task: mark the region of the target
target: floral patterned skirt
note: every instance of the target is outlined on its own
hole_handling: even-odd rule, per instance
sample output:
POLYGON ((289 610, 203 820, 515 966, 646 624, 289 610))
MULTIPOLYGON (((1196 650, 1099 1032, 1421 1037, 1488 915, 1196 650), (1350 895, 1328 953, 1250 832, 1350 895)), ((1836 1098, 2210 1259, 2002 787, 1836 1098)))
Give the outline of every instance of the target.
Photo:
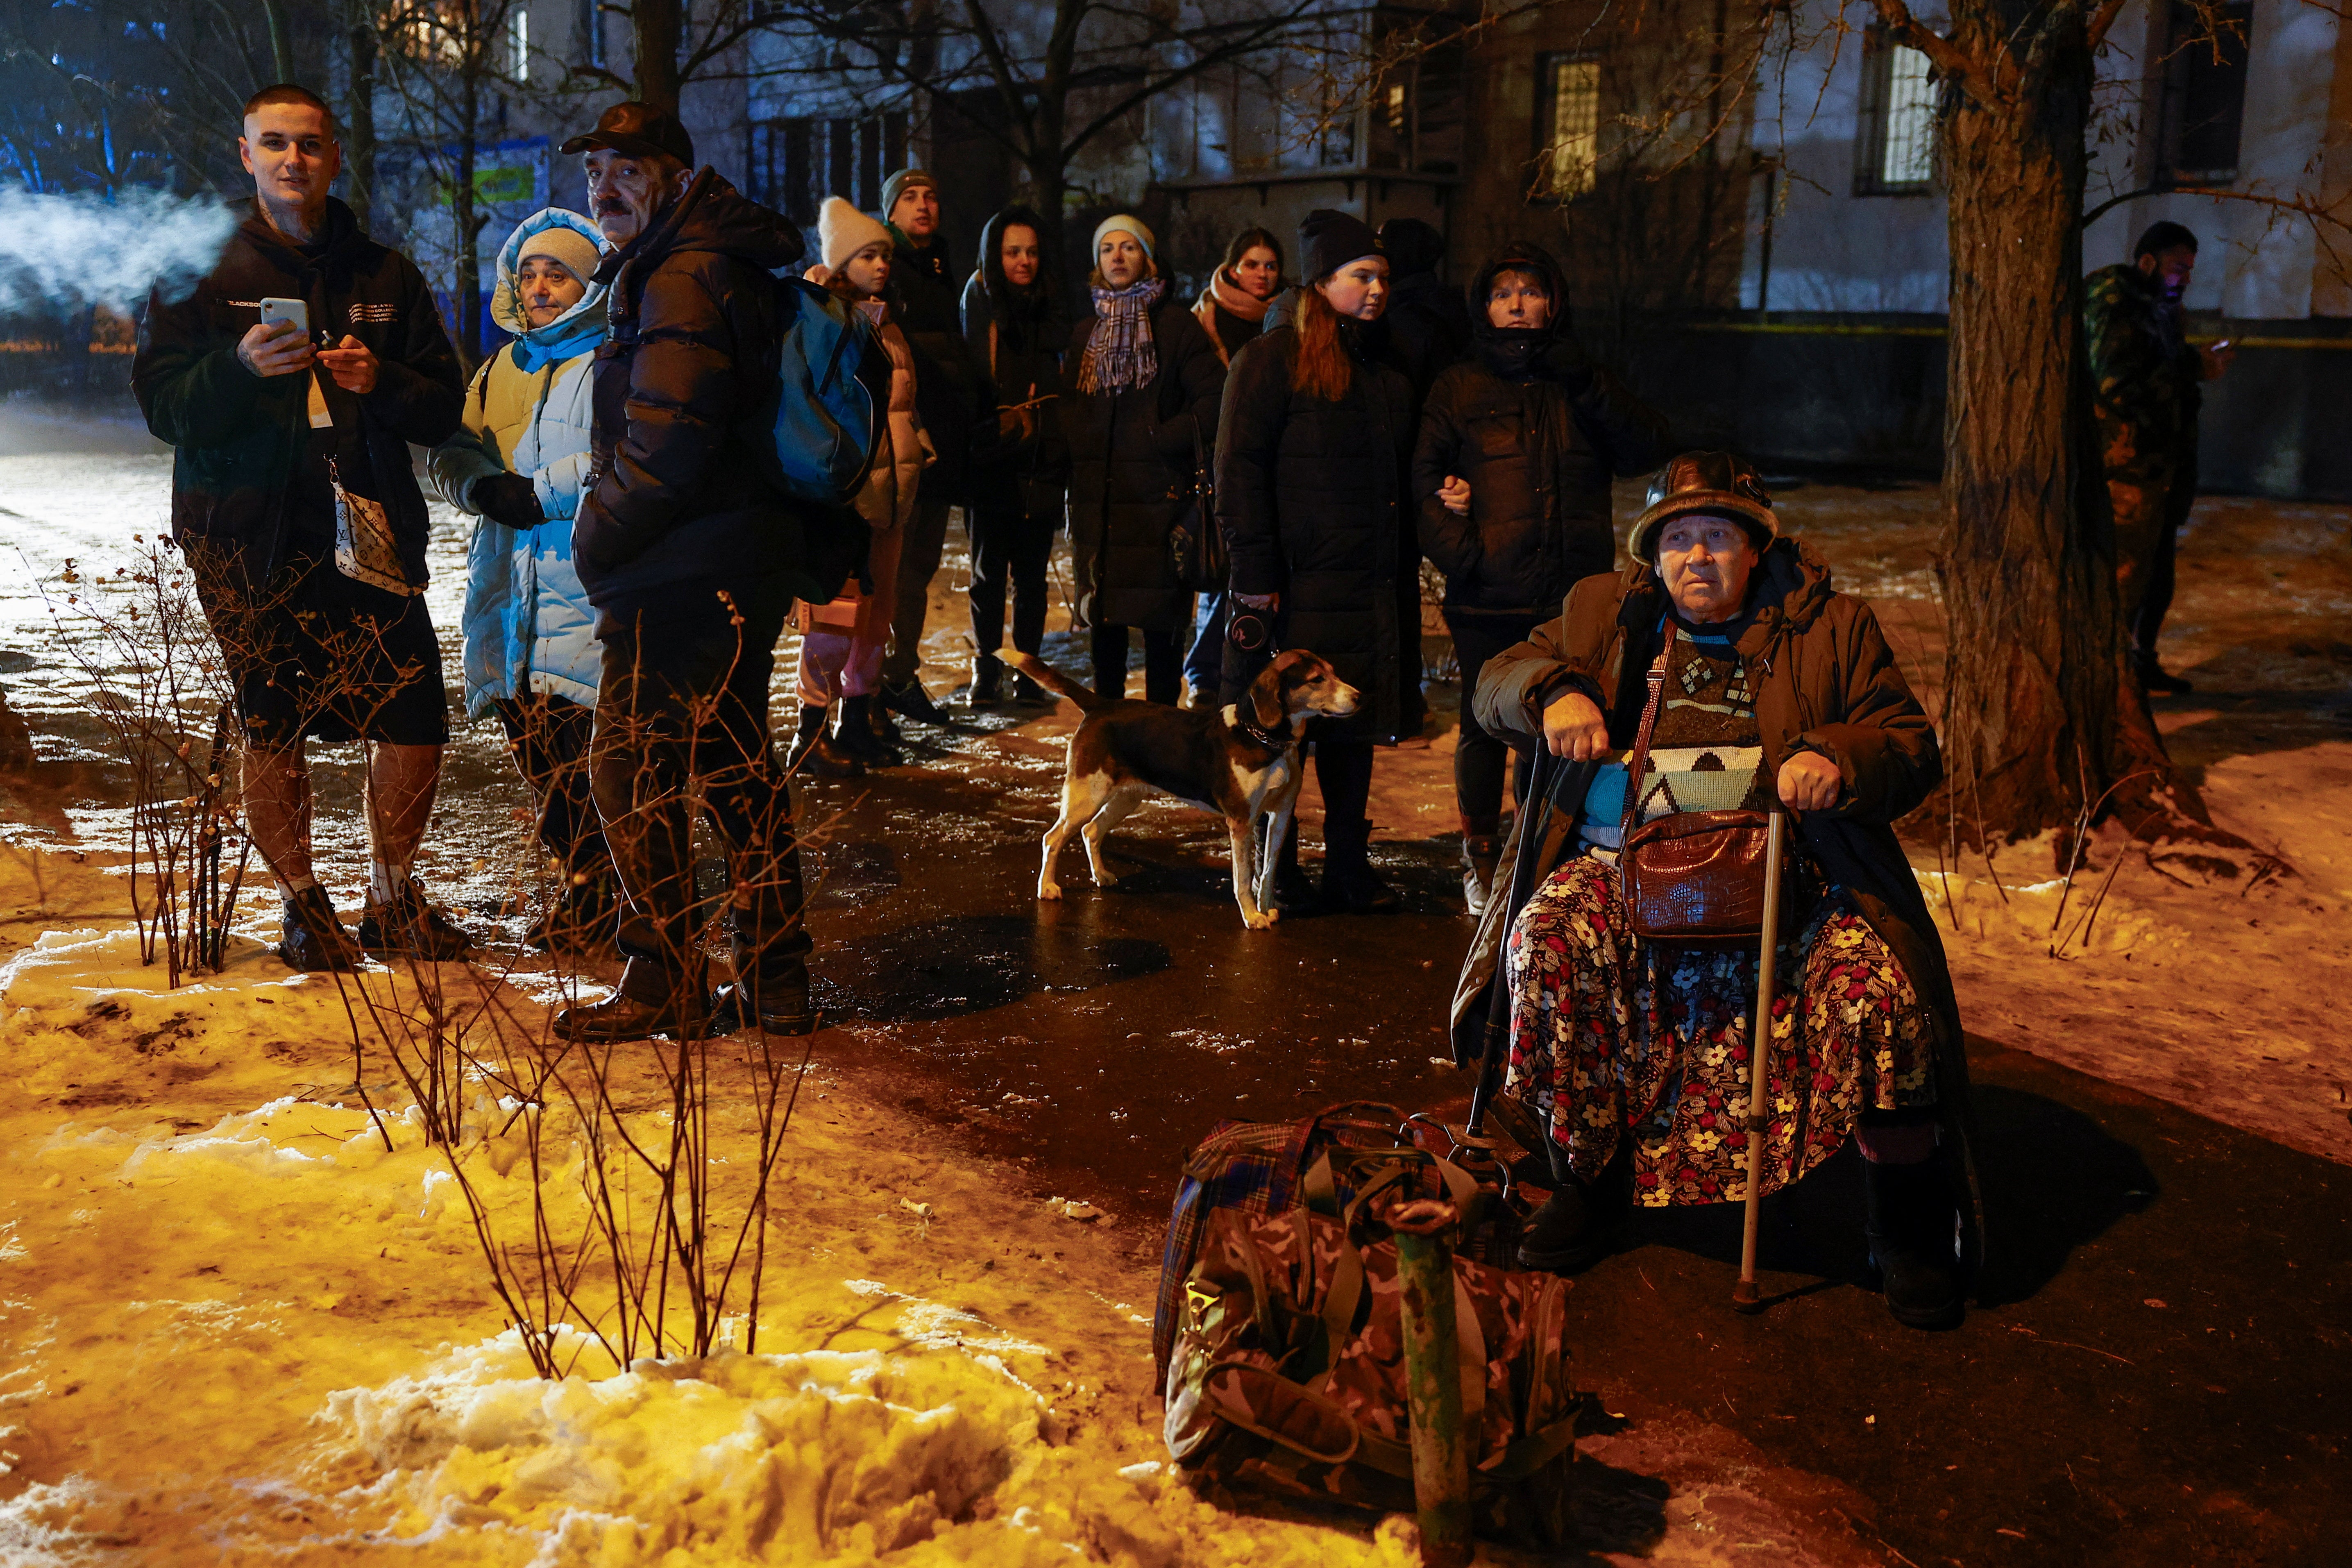
MULTIPOLYGON (((1553 872, 1511 924, 1504 978, 1510 990, 1509 1089, 1534 1105, 1580 1177, 1597 1177, 1625 1135, 1633 1138, 1637 1201, 1651 1207, 1745 1200, 1745 1121, 1749 1102, 1749 1039, 1759 963, 1756 952, 1639 942, 1631 934, 1613 865, 1580 857, 1553 872)), ((1779 952, 1762 1189, 1769 1194, 1801 1177, 1842 1146, 1864 1108, 1894 1109, 1935 1103, 1932 1019, 1900 965, 1842 889, 1831 888, 1779 952)))

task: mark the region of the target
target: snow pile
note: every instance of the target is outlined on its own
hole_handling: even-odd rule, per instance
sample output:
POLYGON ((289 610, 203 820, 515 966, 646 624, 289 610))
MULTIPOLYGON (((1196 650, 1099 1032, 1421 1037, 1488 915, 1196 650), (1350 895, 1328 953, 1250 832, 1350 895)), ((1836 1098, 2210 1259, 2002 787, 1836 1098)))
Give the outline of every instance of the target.
POLYGON ((1136 1568, 1241 1568, 1242 1564, 1333 1568, 1404 1568, 1414 1560, 1401 1529, 1384 1529, 1370 1541, 1312 1526, 1224 1516, 1193 1496, 1158 1461, 1120 1465, 1095 1441, 1057 1447, 1057 1410, 992 1354, 940 1346, 942 1309, 908 1299, 901 1321, 915 1352, 818 1350, 780 1355, 720 1352, 698 1363, 641 1363, 604 1380, 538 1380, 512 1333, 449 1352, 419 1374, 331 1395, 326 1419, 337 1426, 349 1455, 383 1471, 366 1491, 398 1506, 393 1534, 429 1548, 432 1563, 637 1565, 982 1563, 1014 1568, 1105 1560, 1136 1568))

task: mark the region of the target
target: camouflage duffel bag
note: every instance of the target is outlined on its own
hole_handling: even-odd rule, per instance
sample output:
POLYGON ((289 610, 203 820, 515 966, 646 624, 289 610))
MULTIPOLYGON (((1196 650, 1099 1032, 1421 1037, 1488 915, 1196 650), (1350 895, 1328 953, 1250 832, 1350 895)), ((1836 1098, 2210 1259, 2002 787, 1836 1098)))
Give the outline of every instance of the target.
POLYGON ((1187 1158, 1171 1216, 1154 1313, 1155 1370, 1164 1384, 1183 1313, 1185 1282, 1194 1268, 1210 1218, 1224 1209, 1259 1217, 1306 1205, 1338 1218, 1355 1197, 1352 1160, 1359 1152, 1395 1150, 1405 1113, 1390 1103, 1364 1100, 1338 1103, 1301 1121, 1288 1122, 1233 1121, 1220 1121, 1187 1158))
MULTIPOLYGON (((1394 1512, 1414 1509, 1396 1246, 1386 1238, 1359 1243, 1366 1202, 1388 1181, 1373 1178, 1343 1222, 1302 1208, 1263 1218, 1224 1209, 1210 1215, 1167 1376, 1166 1441, 1174 1458, 1191 1476, 1234 1489, 1394 1512)), ((1550 1275, 1502 1270, 1457 1255, 1453 1261, 1474 1508, 1480 1533, 1549 1546, 1564 1541, 1575 1413, 1564 1340, 1567 1280, 1550 1275)), ((1443 1162, 1429 1162, 1461 1200, 1468 1178, 1443 1162)))

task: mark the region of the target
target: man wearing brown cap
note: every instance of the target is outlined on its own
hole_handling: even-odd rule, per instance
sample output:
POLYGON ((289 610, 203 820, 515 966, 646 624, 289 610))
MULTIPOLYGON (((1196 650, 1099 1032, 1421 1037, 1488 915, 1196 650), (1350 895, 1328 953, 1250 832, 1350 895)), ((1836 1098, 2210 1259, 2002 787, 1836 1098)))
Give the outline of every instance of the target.
POLYGON ((604 661, 590 764, 598 811, 629 906, 619 941, 628 962, 614 997, 562 1013, 557 1026, 575 1040, 614 1041, 755 1026, 783 1034, 809 1031, 802 887, 788 788, 772 763, 766 719, 773 651, 803 563, 802 517, 768 478, 783 315, 774 271, 801 259, 798 228, 705 169, 694 174, 692 141, 671 115, 641 102, 623 102, 562 150, 585 157, 590 214, 614 247, 595 275, 609 285, 609 335, 594 367, 593 459, 574 527, 574 560, 597 618, 604 661), (700 803, 727 840, 732 889, 728 903, 734 980, 714 998, 707 988, 693 908, 692 811, 700 803))

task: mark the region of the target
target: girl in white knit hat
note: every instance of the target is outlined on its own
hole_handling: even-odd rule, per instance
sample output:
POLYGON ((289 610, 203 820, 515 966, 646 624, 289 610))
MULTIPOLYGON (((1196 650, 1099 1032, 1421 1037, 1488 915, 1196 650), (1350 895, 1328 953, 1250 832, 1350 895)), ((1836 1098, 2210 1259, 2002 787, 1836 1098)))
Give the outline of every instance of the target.
POLYGON ((820 262, 804 274, 853 303, 875 322, 893 365, 888 416, 854 507, 870 528, 866 564, 828 605, 796 605, 795 618, 803 638, 797 681, 802 711, 791 764, 814 776, 847 776, 870 766, 894 766, 903 760, 874 731, 871 711, 889 630, 898 560, 907 523, 914 512, 919 476, 935 457, 917 410, 914 361, 908 344, 890 314, 887 296, 894 243, 884 226, 838 197, 827 197, 819 213, 820 262), (831 738, 825 731, 835 708, 841 710, 831 738))

